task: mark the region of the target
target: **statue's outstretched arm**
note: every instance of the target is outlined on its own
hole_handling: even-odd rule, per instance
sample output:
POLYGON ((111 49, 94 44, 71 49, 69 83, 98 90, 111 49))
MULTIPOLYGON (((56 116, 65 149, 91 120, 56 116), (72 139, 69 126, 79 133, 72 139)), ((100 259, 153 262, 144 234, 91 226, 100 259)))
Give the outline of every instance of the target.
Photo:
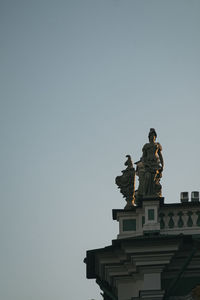
POLYGON ((164 167, 164 162, 163 157, 160 149, 158 152, 158 153, 160 161, 162 166, 162 171, 164 167))

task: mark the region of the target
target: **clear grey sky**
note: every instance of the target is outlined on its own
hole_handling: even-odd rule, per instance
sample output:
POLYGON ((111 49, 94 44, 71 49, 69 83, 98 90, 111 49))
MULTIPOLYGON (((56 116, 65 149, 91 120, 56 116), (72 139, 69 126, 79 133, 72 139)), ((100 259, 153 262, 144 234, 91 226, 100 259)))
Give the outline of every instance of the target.
POLYGON ((50 0, 0 0, 1 101, 0 114, 1 147, 0 212, 0 300, 54 300, 101 299, 96 283, 85 279, 85 266, 83 262, 86 250, 109 245, 116 237, 119 226, 112 220, 111 209, 124 207, 125 203, 114 183, 115 177, 121 173, 126 154, 131 154, 134 161, 140 159, 143 144, 147 142, 149 127, 157 129, 158 141, 162 144, 165 163, 162 182, 165 202, 178 202, 180 191, 200 190, 200 134, 200 0, 194 0, 50 0))

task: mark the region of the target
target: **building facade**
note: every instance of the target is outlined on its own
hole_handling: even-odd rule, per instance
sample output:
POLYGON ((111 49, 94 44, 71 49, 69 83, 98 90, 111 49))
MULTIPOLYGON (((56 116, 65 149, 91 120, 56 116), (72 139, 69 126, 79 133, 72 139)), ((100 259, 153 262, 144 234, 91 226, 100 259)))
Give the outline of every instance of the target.
POLYGON ((190 201, 182 203, 164 204, 164 198, 159 199, 147 199, 139 206, 135 207, 131 210, 113 210, 113 219, 119 223, 119 233, 117 239, 113 240, 110 246, 100 249, 91 250, 87 251, 86 261, 87 269, 87 278, 95 278, 97 283, 103 291, 104 299, 107 300, 171 299, 200 299, 200 201, 190 201))
POLYGON ((104 300, 138 300, 142 299, 155 300, 174 300, 189 299, 200 300, 200 211, 199 192, 192 192, 190 201, 187 193, 181 193, 181 198, 180 202, 167 204, 162 196, 160 181, 164 164, 161 152, 162 148, 160 144, 155 142, 156 134, 155 130, 151 127, 149 135, 149 143, 145 144, 143 148, 143 155, 139 162, 136 163, 137 167, 135 171, 129 155, 125 165, 128 167, 116 179, 116 183, 127 202, 125 209, 113 209, 113 220, 118 222, 119 226, 119 232, 117 238, 112 241, 112 244, 104 248, 88 250, 85 258, 87 279, 95 279, 101 290, 104 300), (135 193, 135 174, 139 176, 139 187, 135 193))

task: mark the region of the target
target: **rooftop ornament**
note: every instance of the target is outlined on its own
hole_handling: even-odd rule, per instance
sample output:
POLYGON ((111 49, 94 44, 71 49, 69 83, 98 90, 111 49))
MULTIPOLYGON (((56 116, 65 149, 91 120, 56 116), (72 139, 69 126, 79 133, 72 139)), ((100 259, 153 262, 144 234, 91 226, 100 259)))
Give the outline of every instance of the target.
POLYGON ((124 170, 120 172, 122 172, 122 175, 116 177, 115 182, 120 190, 120 191, 125 199, 126 199, 127 203, 124 209, 130 209, 133 207, 135 200, 135 169, 132 162, 131 157, 130 155, 126 155, 127 159, 125 163, 123 164, 128 167, 124 170))
POLYGON ((127 202, 127 204, 124 209, 131 209, 135 205, 139 204, 143 199, 152 198, 158 198, 162 197, 162 187, 160 183, 160 179, 162 178, 162 174, 164 166, 164 163, 162 153, 162 147, 160 143, 156 142, 157 134, 154 128, 151 128, 148 136, 149 142, 144 145, 142 149, 142 156, 140 160, 136 164, 136 172, 133 166, 130 155, 127 155, 128 159, 125 164, 128 167, 122 171, 122 176, 117 176, 115 181, 127 202), (135 192, 135 173, 139 178, 139 185, 137 190, 135 192))

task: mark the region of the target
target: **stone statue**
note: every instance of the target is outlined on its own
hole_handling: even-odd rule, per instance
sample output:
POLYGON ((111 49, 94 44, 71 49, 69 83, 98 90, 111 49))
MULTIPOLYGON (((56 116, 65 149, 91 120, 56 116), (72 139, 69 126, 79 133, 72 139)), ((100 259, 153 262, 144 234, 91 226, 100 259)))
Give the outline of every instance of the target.
POLYGON ((149 134, 149 143, 146 143, 143 147, 142 152, 143 150, 143 155, 141 159, 142 168, 144 173, 141 176, 139 172, 139 181, 141 185, 141 187, 139 187, 139 193, 144 197, 162 197, 162 193, 161 189, 162 189, 160 182, 164 165, 164 163, 162 155, 162 148, 160 144, 156 142, 155 141, 157 136, 156 132, 154 128, 151 128, 149 134))
POLYGON ((162 153, 162 148, 160 144, 156 141, 157 135, 155 129, 151 128, 148 136, 150 141, 144 145, 142 150, 143 154, 139 161, 135 163, 136 165, 136 172, 133 166, 130 155, 127 155, 127 160, 125 163, 126 169, 122 171, 122 175, 116 177, 115 182, 120 190, 127 203, 124 209, 130 209, 136 205, 141 205, 142 199, 147 198, 153 198, 162 197, 162 187, 160 183, 160 179, 162 178, 162 174, 164 166, 164 163, 162 153), (139 176, 139 183, 138 188, 135 192, 135 175, 139 176))
POLYGON ((133 166, 132 160, 130 155, 126 155, 127 159, 127 160, 125 163, 126 169, 122 171, 122 175, 116 177, 115 182, 120 190, 120 191, 125 199, 126 199, 127 203, 124 209, 130 209, 133 207, 135 199, 135 170, 133 166))

